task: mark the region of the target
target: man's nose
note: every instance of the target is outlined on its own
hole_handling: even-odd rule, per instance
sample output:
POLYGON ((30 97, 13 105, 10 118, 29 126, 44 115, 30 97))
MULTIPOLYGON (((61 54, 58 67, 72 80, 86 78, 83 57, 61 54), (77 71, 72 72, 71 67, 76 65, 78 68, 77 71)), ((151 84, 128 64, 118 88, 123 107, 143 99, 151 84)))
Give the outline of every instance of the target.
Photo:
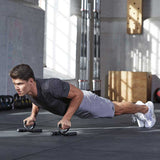
POLYGON ((20 88, 17 86, 15 86, 16 91, 18 89, 20 88))

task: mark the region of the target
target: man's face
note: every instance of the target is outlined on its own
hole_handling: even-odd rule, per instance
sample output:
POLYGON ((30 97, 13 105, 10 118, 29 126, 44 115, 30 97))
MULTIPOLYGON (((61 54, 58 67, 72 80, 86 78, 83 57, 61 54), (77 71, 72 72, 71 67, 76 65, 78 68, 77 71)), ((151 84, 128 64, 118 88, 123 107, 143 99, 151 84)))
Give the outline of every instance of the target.
POLYGON ((27 81, 19 79, 12 79, 12 81, 14 85, 15 89, 19 96, 23 96, 29 93, 31 88, 31 84, 30 79, 27 81))

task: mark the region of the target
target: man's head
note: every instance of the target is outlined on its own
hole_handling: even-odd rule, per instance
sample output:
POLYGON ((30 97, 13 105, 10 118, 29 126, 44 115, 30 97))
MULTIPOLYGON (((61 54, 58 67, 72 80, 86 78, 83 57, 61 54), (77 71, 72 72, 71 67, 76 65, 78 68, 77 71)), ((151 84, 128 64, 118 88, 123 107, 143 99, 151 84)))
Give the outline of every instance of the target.
POLYGON ((29 65, 25 64, 21 64, 16 66, 10 71, 10 77, 13 79, 19 79, 27 81, 31 78, 33 78, 34 81, 35 79, 34 73, 32 69, 29 65))
POLYGON ((35 78, 34 73, 30 66, 26 64, 22 64, 15 66, 10 72, 10 74, 9 74, 12 79, 12 81, 18 94, 20 95, 18 96, 24 96, 26 94, 30 94, 30 92, 32 92, 33 85, 35 84, 34 81, 35 83, 35 78))

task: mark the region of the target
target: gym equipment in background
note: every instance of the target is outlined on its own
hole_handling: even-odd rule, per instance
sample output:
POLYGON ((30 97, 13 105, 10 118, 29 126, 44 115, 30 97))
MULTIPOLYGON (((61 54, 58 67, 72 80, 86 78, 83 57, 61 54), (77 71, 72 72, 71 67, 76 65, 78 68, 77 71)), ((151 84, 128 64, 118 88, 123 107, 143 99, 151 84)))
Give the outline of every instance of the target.
POLYGON ((13 105, 15 109, 18 108, 18 109, 31 108, 32 106, 32 104, 28 97, 26 95, 24 96, 20 96, 16 93, 14 96, 14 100, 13 105))
POLYGON ((88 0, 81 0, 81 43, 80 60, 80 68, 79 81, 78 79, 79 84, 79 88, 85 90, 89 90, 90 88, 89 81, 90 83, 90 28, 91 10, 91 6, 89 2, 88 4, 88 0))
POLYGON ((160 88, 157 88, 154 93, 154 102, 160 103, 160 88))
POLYGON ((94 22, 94 46, 93 63, 93 73, 92 86, 92 90, 95 94, 100 95, 101 95, 101 88, 100 71, 100 0, 94 0, 93 8, 94 22))
POLYGON ((100 70, 100 0, 96 0, 92 1, 92 3, 88 0, 81 0, 81 42, 80 61, 80 70, 78 84, 79 84, 79 88, 83 90, 91 90, 98 95, 102 94, 101 93, 101 89, 100 70), (91 4, 93 4, 93 13, 91 12, 92 8, 91 4), (92 15, 93 17, 93 24, 92 21, 92 15), (93 38, 93 43, 91 43, 92 41, 93 38))
POLYGON ((0 95, 0 110, 9 110, 13 108, 13 104, 12 106, 13 102, 13 96, 9 95, 0 95))

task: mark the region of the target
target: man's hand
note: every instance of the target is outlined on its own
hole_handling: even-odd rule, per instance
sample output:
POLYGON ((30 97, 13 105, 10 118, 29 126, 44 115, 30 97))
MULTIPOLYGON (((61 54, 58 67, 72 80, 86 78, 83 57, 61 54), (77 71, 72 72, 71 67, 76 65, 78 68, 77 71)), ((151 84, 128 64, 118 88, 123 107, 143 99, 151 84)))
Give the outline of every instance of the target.
POLYGON ((59 126, 61 123, 61 129, 67 129, 71 127, 71 121, 70 121, 66 119, 65 120, 63 119, 59 121, 57 125, 59 126))
POLYGON ((29 126, 34 125, 34 123, 36 120, 36 118, 32 116, 31 116, 27 117, 27 118, 23 120, 23 122, 27 121, 28 122, 24 125, 29 126))

